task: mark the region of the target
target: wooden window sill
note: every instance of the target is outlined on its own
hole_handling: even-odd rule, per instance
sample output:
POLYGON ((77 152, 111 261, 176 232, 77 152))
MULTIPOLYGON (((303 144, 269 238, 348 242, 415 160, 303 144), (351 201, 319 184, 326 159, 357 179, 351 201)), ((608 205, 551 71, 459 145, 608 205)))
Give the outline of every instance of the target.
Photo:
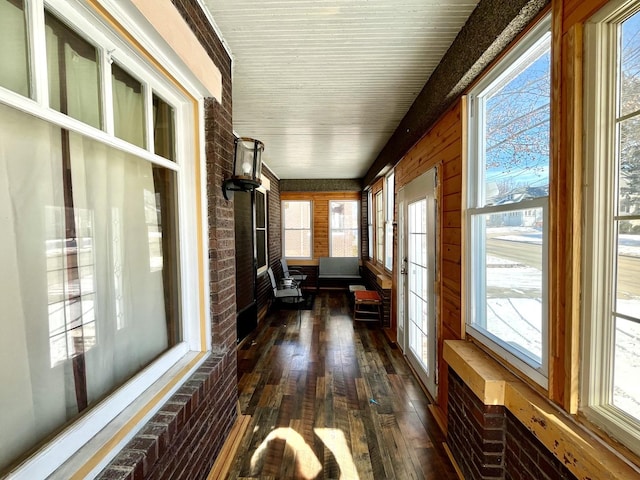
POLYGON ((614 452, 598 437, 589 434, 567 414, 553 405, 527 385, 505 369, 476 346, 463 340, 445 340, 443 356, 448 365, 453 369, 485 405, 503 405, 544 444, 549 451, 565 464, 567 468, 579 478, 618 479, 623 478, 627 479, 640 478, 640 473, 623 458, 614 452))
POLYGON ((373 262, 369 261, 365 261, 365 267, 371 271, 376 274, 376 280, 379 286, 383 289, 392 289, 392 279, 391 275, 385 270, 378 265, 373 262))

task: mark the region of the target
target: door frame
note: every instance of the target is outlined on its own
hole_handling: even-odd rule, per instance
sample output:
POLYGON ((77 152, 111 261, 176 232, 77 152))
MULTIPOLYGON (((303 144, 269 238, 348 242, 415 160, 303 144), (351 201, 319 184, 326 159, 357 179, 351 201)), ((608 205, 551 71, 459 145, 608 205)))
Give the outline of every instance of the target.
POLYGON ((438 180, 441 170, 439 164, 434 166, 410 181, 399 190, 397 196, 398 213, 397 288, 396 296, 398 307, 397 335, 398 343, 409 363, 433 399, 437 400, 439 377, 439 349, 441 329, 440 269, 441 265, 440 250, 440 241, 441 231, 439 206, 440 202, 440 192, 438 180), (427 240, 431 246, 426 252, 433 251, 431 262, 432 277, 426 280, 432 282, 432 290, 430 302, 432 307, 433 322, 429 338, 431 373, 428 377, 422 369, 418 360, 412 357, 413 353, 409 347, 408 298, 407 266, 404 260, 407 256, 408 243, 407 234, 408 221, 407 214, 409 204, 419 200, 424 197, 427 201, 428 225, 427 240), (420 190, 427 190, 429 180, 433 181, 432 195, 421 195, 420 190))

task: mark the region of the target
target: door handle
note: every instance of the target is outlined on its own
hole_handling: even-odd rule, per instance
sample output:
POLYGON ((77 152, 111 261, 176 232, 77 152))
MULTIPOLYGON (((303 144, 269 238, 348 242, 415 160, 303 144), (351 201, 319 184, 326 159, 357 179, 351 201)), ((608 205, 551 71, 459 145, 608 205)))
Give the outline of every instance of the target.
POLYGON ((400 272, 400 274, 405 275, 407 275, 407 271, 408 263, 406 256, 402 261, 400 272))

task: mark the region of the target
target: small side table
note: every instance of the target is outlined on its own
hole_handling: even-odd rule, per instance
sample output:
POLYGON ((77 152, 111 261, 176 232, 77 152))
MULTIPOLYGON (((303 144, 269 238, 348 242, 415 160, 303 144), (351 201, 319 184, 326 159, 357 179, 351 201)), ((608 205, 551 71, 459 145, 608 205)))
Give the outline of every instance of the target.
POLYGON ((369 290, 356 290, 354 293, 354 308, 353 321, 382 321, 382 301, 377 291, 369 290), (371 308, 375 306, 375 310, 371 308))

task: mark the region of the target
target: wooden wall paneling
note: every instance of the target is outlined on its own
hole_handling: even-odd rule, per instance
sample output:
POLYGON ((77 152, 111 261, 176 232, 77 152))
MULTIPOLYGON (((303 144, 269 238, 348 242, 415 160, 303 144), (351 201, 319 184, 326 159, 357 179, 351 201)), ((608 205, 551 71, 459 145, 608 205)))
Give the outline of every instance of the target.
POLYGON ((416 146, 407 154, 396 168, 396 184, 398 189, 404 186, 434 166, 439 161, 446 163, 460 154, 460 121, 459 102, 454 107, 447 111, 443 116, 416 146))
MULTIPOLYGON (((362 192, 293 192, 283 191, 280 195, 281 201, 290 200, 307 200, 312 202, 312 255, 313 259, 329 256, 329 202, 332 200, 353 200, 362 201, 362 192)), ((295 263, 301 265, 303 260, 295 263)))
MULTIPOLYGON (((577 25, 582 24, 594 14, 598 10, 608 3, 610 0, 554 0, 554 5, 561 2, 562 6, 561 15, 557 15, 556 18, 562 18, 562 33, 563 35, 568 32, 571 28, 577 25)), ((554 8, 554 15, 556 13, 554 8)))
POLYGON ((580 296, 582 193, 582 89, 583 21, 603 4, 599 1, 574 2, 556 0, 553 5, 554 24, 553 29, 552 92, 552 179, 550 191, 549 264, 550 279, 549 292, 549 364, 549 397, 570 413, 576 413, 578 406, 579 368, 580 296))
MULTIPOLYGON (((461 322, 461 247, 462 223, 461 219, 462 193, 462 161, 466 141, 463 136, 465 130, 465 100, 461 99, 452 106, 423 138, 395 167, 396 189, 400 189, 422 174, 434 167, 438 167, 438 219, 439 225, 437 290, 439 299, 438 354, 438 398, 436 402, 446 416, 448 387, 447 380, 447 367, 442 358, 442 347, 445 339, 461 339, 464 331, 461 322)), ((397 238, 394 244, 397 249, 397 238)))
POLYGON ((313 203, 313 223, 314 227, 313 234, 313 257, 316 258, 329 256, 329 200, 325 198, 314 198, 313 203))

